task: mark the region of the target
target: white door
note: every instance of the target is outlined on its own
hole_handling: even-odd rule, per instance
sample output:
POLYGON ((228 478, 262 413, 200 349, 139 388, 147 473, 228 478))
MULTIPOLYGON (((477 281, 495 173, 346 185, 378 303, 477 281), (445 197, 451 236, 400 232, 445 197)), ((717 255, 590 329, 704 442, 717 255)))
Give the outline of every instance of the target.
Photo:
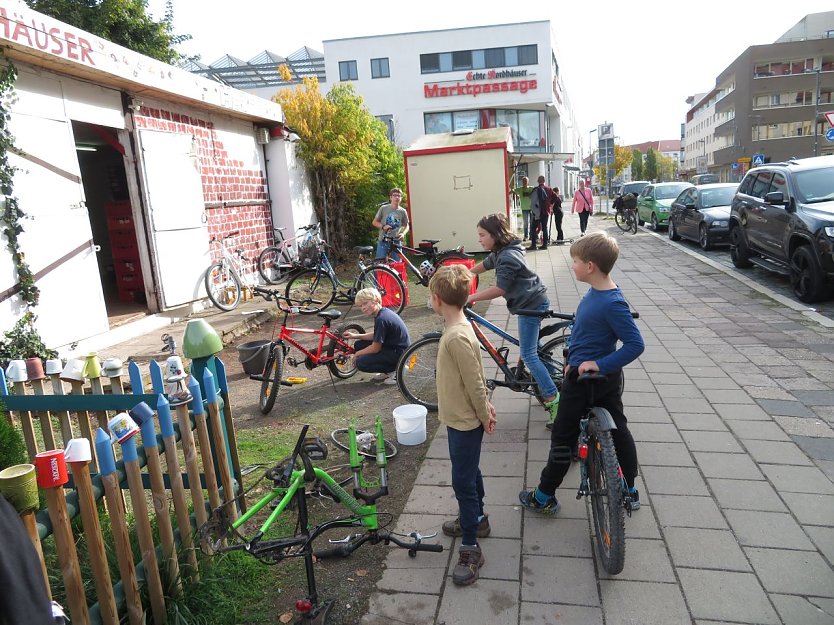
POLYGON ((210 261, 208 229, 206 221, 203 191, 196 146, 192 135, 140 130, 139 134, 144 175, 145 199, 149 208, 151 242, 155 255, 156 280, 162 295, 161 307, 170 308, 205 297, 203 277, 210 261))

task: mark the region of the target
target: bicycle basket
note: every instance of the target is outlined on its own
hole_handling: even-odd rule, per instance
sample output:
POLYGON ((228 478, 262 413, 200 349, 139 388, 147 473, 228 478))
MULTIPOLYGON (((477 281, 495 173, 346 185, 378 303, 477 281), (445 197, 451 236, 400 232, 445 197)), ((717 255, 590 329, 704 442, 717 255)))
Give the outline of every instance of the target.
POLYGON ((298 260, 299 264, 305 267, 311 267, 316 265, 318 261, 319 251, 319 240, 315 237, 308 237, 299 243, 298 248, 298 260))

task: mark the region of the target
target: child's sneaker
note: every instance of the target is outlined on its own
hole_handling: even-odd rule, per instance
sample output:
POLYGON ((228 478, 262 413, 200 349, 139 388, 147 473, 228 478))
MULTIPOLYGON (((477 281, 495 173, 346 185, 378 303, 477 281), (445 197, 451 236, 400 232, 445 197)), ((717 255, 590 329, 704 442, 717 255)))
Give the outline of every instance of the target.
POLYGON ((639 498, 639 492, 636 487, 632 487, 628 489, 628 493, 630 497, 631 501, 631 510, 634 511, 640 508, 641 506, 639 498))
POLYGON ((385 379, 382 383, 382 384, 389 385, 396 385, 397 383, 397 379, 395 375, 391 374, 390 376, 385 379))
MULTIPOLYGON (((460 524, 460 517, 457 517, 453 520, 444 522, 442 525, 442 530, 445 535, 453 537, 458 537, 462 536, 462 530, 460 524)), ((484 515, 477 528, 477 538, 483 538, 489 536, 491 529, 488 518, 488 515, 484 515)))
POLYGON ((390 374, 386 373, 377 373, 372 377, 372 381, 376 383, 380 383, 383 382, 388 379, 390 374))
POLYGON ((468 585, 473 583, 479 578, 479 569, 486 563, 480 546, 470 546, 462 545, 459 549, 459 559, 453 571, 453 583, 457 585, 468 585))
POLYGON ((558 391, 555 397, 551 402, 544 404, 545 409, 547 410, 549 414, 548 419, 545 426, 548 430, 552 430, 553 425, 556 420, 559 404, 560 397, 558 391))
POLYGON ((558 501, 555 497, 551 497, 547 502, 543 504, 538 501, 536 497, 536 489, 528 491, 524 490, 519 493, 519 500, 523 507, 530 509, 543 514, 554 515, 558 513, 561 507, 558 501))

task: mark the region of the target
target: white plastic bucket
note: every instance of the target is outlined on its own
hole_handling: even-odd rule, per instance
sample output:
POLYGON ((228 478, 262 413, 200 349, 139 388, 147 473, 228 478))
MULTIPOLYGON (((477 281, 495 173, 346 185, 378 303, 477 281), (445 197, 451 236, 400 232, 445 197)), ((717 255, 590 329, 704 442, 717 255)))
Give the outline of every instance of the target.
POLYGON ((393 414, 398 443, 402 445, 417 445, 426 441, 426 423, 427 409, 423 406, 416 404, 407 404, 394 409, 393 414))

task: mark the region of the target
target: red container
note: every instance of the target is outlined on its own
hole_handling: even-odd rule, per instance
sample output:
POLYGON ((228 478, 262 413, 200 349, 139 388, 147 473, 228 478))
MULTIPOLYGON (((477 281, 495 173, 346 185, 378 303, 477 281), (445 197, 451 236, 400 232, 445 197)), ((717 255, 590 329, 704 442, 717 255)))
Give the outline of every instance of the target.
MULTIPOLYGON (((380 286, 387 291, 382 298, 382 305, 385 307, 397 306, 398 302, 394 301, 394 297, 393 293, 398 293, 397 286, 389 275, 384 273, 379 273, 379 280, 380 286)), ((406 306, 409 302, 408 283, 405 264, 399 260, 395 262, 390 262, 389 266, 398 273, 403 280, 405 300, 406 306)))
MULTIPOLYGON (((469 269, 473 269, 476 263, 475 259, 471 258, 467 258, 465 259, 446 259, 443 261, 443 265, 461 264, 465 266, 469 269)), ((477 292, 478 284, 478 277, 476 274, 471 284, 470 294, 473 294, 477 292)))
POLYGON ((110 232, 109 235, 110 241, 112 248, 125 247, 137 247, 137 240, 135 232, 131 231, 118 231, 114 232, 110 232))
POLYGON ((112 245, 111 252, 114 260, 132 261, 138 264, 139 262, 139 251, 135 242, 127 245, 122 244, 120 245, 112 245))
POLYGON ((132 209, 130 201, 114 201, 105 203, 105 212, 108 217, 132 217, 132 209))
POLYGON ((58 449, 39 453, 35 456, 34 462, 36 469, 38 487, 44 489, 58 487, 62 486, 68 482, 68 477, 65 459, 63 450, 58 449))

